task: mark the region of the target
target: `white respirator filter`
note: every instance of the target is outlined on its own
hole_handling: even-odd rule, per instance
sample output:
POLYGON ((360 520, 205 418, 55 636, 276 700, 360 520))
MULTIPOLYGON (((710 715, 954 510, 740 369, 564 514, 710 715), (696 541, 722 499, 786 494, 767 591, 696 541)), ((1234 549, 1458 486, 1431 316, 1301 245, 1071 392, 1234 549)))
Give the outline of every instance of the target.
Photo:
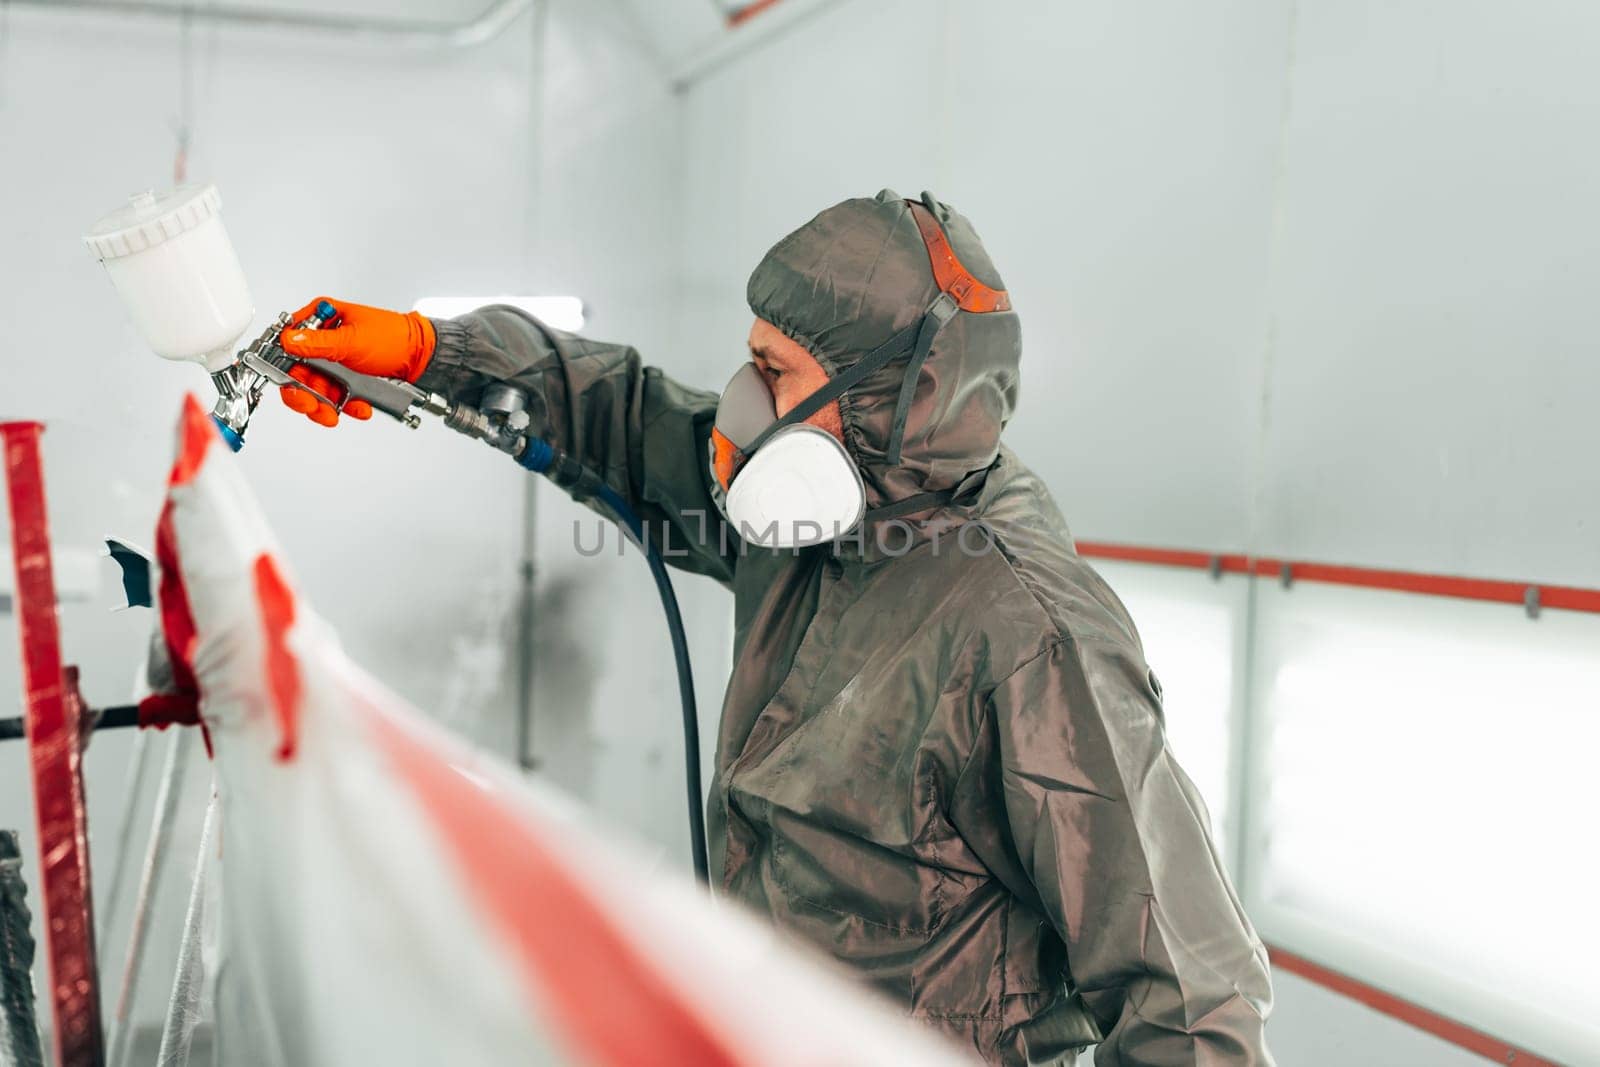
POLYGON ((854 529, 864 517, 865 490, 857 469, 841 443, 827 432, 802 423, 780 431, 761 445, 738 473, 727 493, 726 511, 739 536, 748 543, 768 548, 800 548, 833 540, 854 529))

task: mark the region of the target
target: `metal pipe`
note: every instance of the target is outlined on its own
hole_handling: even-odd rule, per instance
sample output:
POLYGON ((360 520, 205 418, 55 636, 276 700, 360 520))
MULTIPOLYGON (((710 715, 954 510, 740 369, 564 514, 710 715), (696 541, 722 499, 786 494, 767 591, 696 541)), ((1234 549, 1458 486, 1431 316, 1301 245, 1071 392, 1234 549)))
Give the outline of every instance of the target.
MULTIPOLYGON (((94 720, 87 729, 96 730, 132 727, 138 725, 138 705, 123 705, 93 711, 94 720)), ((26 718, 20 717, 0 718, 0 741, 24 739, 28 735, 26 718)))
MULTIPOLYGON (((520 524, 520 558, 518 563, 516 653, 515 753, 518 766, 524 770, 537 770, 538 762, 533 750, 536 691, 536 628, 538 479, 524 479, 520 524)), ((522 266, 526 276, 539 261, 544 239, 544 107, 546 98, 544 74, 549 68, 545 53, 548 46, 549 2, 541 0, 529 26, 529 126, 526 137, 525 214, 522 235, 522 266)))
POLYGON ((515 745, 518 766, 525 770, 538 769, 538 762, 533 750, 536 613, 536 507, 535 486, 531 484, 524 488, 522 524, 523 528, 522 559, 519 564, 517 645, 516 666, 516 736, 515 745))
POLYGON ((182 788, 182 778, 196 730, 177 729, 172 736, 165 762, 132 918, 121 986, 111 1025, 110 1055, 107 1062, 113 1067, 125 1067, 132 1049, 130 1018, 149 930, 149 921, 166 861, 182 788))
POLYGON ((197 1013, 204 981, 201 944, 207 869, 218 806, 217 794, 213 791, 205 813, 173 986, 156 1062, 158 1067, 187 1067, 190 1057, 194 1027, 192 1021, 197 1013))
POLYGON ((153 763, 149 757, 150 732, 142 730, 135 734, 123 793, 124 798, 119 811, 112 866, 105 901, 105 909, 99 941, 108 953, 116 942, 113 936, 118 927, 118 918, 123 912, 121 905, 126 875, 132 866, 135 821, 138 801, 144 790, 147 775, 153 763))
POLYGON ((8 0, 9 6, 90 15, 137 16, 206 22, 249 29, 283 30, 298 33, 333 34, 345 45, 352 36, 410 47, 470 48, 493 40, 532 4, 534 0, 496 0, 474 18, 452 25, 413 19, 364 19, 346 15, 305 12, 288 13, 267 8, 166 3, 159 0, 8 0))

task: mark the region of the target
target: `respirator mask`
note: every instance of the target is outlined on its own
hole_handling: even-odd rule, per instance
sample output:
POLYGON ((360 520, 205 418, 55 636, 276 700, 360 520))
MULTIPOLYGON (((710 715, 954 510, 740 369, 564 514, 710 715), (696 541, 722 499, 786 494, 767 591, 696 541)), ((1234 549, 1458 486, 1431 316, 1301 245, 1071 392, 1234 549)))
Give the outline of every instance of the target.
MULTIPOLYGON (((899 466, 905 427, 922 367, 940 330, 959 311, 978 313, 1011 310, 1008 294, 982 284, 961 265, 935 215, 938 205, 928 193, 922 201, 906 201, 926 247, 939 293, 918 320, 872 350, 780 417, 769 387, 755 364, 744 364, 728 383, 717 408, 709 453, 712 498, 743 541, 765 548, 800 548, 838 539, 875 516, 866 509, 865 489, 857 466, 838 439, 804 421, 895 359, 909 353, 885 451, 885 466, 899 466)), ((899 514, 949 498, 948 494, 928 493, 877 510, 899 514)))
MULTIPOLYGON (((858 526, 865 513, 865 491, 858 469, 840 442, 832 434, 802 422, 810 413, 793 419, 794 411, 780 419, 776 412, 774 398, 757 365, 747 362, 735 373, 721 396, 713 429, 710 459, 712 493, 719 508, 744 541, 766 548, 800 548, 836 539, 858 526)), ((818 409, 832 399, 831 395, 817 405, 818 409)), ((809 406, 812 397, 794 410, 809 406)))

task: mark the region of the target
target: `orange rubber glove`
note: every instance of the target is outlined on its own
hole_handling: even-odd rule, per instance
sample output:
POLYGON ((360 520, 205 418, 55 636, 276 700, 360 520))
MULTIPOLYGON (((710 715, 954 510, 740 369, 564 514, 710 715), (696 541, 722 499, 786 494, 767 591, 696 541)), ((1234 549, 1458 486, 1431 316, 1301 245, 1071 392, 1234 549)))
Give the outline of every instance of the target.
MULTIPOLYGON (((320 302, 326 299, 339 310, 338 326, 313 330, 286 329, 279 338, 284 352, 301 359, 329 359, 364 374, 414 381, 424 372, 433 352, 436 340, 432 322, 417 312, 403 313, 318 297, 292 315, 294 323, 309 317, 320 302)), ((284 403, 320 425, 336 426, 339 415, 330 404, 319 401, 302 391, 286 386, 279 388, 284 403)), ((339 400, 342 389, 335 381, 307 367, 297 366, 289 374, 331 400, 339 400)), ((351 417, 364 420, 372 416, 372 407, 362 400, 351 400, 342 410, 351 417)))

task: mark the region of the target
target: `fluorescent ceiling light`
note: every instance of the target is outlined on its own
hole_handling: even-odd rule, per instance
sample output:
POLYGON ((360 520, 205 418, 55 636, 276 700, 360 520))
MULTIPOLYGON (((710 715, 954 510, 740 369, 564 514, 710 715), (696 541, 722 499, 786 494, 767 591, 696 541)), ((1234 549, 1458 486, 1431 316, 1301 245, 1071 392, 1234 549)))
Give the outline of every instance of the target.
POLYGON ((417 300, 413 309, 431 318, 452 318, 489 305, 503 304, 515 307, 533 316, 546 325, 564 331, 575 332, 581 330, 585 321, 584 306, 581 299, 571 296, 523 296, 501 295, 470 297, 427 297, 417 300))

